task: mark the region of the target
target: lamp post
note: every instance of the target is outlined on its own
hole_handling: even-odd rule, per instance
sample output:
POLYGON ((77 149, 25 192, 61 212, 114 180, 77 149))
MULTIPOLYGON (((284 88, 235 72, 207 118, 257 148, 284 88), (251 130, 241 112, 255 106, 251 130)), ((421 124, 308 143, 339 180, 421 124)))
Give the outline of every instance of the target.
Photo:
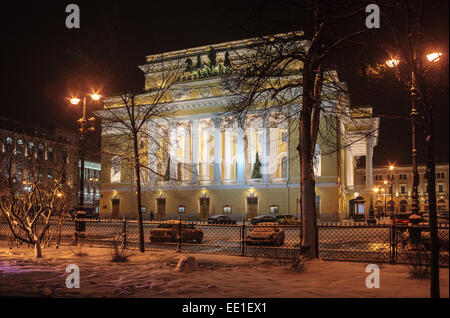
MULTIPOLYGON (((95 117, 87 118, 86 114, 87 96, 84 96, 82 104, 82 117, 78 121, 80 125, 79 132, 80 130, 79 147, 79 154, 80 170, 79 193, 79 207, 84 207, 84 177, 85 145, 85 141, 86 135, 88 131, 93 131, 96 129, 92 126, 88 127, 89 122, 95 121, 95 117)), ((89 95, 92 100, 97 101, 101 99, 101 95, 94 93, 89 95)), ((71 104, 78 105, 81 100, 77 96, 70 99, 71 104)))
MULTIPOLYGON (((367 223, 370 224, 375 224, 376 222, 376 218, 375 220, 374 216, 373 203, 372 196, 371 194, 370 201, 369 214, 369 218, 367 219, 367 223)), ((376 188, 372 189, 375 194, 378 193, 379 189, 380 188, 374 187, 376 188)))
MULTIPOLYGON (((418 196, 418 192, 419 176, 417 166, 417 160, 416 137, 416 119, 419 114, 416 107, 417 95, 415 74, 413 70, 411 73, 410 91, 411 105, 410 119, 411 121, 411 142, 412 140, 411 152, 413 172, 412 200, 412 207, 411 209, 412 215, 418 215, 419 207, 418 196)), ((387 66, 392 68, 399 66, 400 60, 394 58, 385 62, 387 66)))
MULTIPOLYGON (((410 114, 411 126, 411 135, 412 147, 411 151, 413 174, 413 183, 411 196, 412 202, 411 214, 410 219, 412 223, 416 223, 420 221, 421 217, 419 215, 418 184, 419 186, 419 175, 417 165, 416 133, 416 123, 417 117, 419 113, 417 109, 417 103, 416 78, 415 73, 413 68, 411 71, 410 93, 411 101, 411 110, 410 114)), ((434 52, 426 55, 428 61, 433 63, 438 61, 441 57, 442 53, 438 52, 434 52)), ((400 60, 396 58, 393 58, 386 61, 386 66, 393 68, 399 66, 400 60)), ((414 53, 413 60, 416 64, 416 57, 414 53)))
MULTIPOLYGON (((393 192, 393 177, 390 177, 392 178, 388 181, 386 180, 385 179, 384 184, 388 184, 389 182, 389 189, 390 199, 391 205, 390 203, 391 209, 391 219, 393 218, 395 223, 394 207, 393 192)), ((389 167, 389 171, 394 171, 395 167, 394 165, 390 164, 389 167)))

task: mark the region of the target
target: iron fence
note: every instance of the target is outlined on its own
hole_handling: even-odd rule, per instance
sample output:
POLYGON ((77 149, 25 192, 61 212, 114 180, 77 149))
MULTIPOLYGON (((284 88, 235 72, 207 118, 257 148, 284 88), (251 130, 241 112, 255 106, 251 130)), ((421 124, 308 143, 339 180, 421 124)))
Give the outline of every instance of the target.
MULTIPOLYGON (((276 258, 295 258, 300 255, 301 237, 301 225, 279 225, 271 224, 249 225, 244 222, 236 224, 209 224, 205 222, 179 220, 163 221, 143 221, 145 248, 151 250, 175 250, 180 252, 218 254, 276 258)), ((408 225, 341 223, 318 223, 319 256, 323 259, 330 260, 387 263, 385 262, 410 264, 410 252, 407 247, 411 231, 418 230, 426 253, 430 252, 430 229, 428 225, 408 225)), ((111 247, 118 242, 130 249, 137 249, 139 245, 139 229, 137 220, 117 219, 84 219, 56 218, 51 221, 50 228, 43 242, 44 246, 61 245, 80 245, 96 247, 111 247)), ((448 223, 440 223, 438 227, 440 266, 449 267, 449 230, 448 223)), ((8 224, 3 218, 0 222, 0 240, 7 240, 13 248, 16 242, 12 237, 8 224)))

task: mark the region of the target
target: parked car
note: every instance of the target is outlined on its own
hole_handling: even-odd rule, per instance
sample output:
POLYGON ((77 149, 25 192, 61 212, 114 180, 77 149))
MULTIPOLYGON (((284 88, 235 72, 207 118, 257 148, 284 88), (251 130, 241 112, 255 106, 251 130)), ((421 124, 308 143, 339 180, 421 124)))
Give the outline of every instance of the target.
MULTIPOLYGON (((179 238, 179 221, 168 221, 165 223, 161 223, 155 228, 150 231, 150 242, 178 242, 179 238)), ((203 237, 203 231, 199 229, 195 228, 194 224, 185 222, 181 222, 181 241, 184 242, 194 241, 197 243, 202 243, 203 237)))
POLYGON ((87 207, 79 207, 70 211, 70 214, 73 219, 78 218, 98 219, 99 218, 99 214, 100 213, 96 212, 95 208, 87 207))
POLYGON ((208 224, 236 224, 236 221, 232 219, 227 215, 215 215, 208 218, 208 224))
POLYGON ((250 231, 246 241, 247 245, 263 245, 280 246, 284 244, 285 235, 283 229, 279 227, 279 224, 275 222, 264 222, 259 224, 254 228, 250 231))
POLYGON ((294 215, 290 215, 283 214, 279 215, 276 215, 275 218, 276 222, 280 224, 281 225, 299 225, 301 222, 301 220, 295 216, 294 215))
POLYGON ((250 223, 253 225, 256 225, 260 223, 264 223, 269 222, 273 223, 277 221, 273 215, 260 215, 252 218, 250 223))
POLYGON ((410 213, 394 213, 396 214, 392 215, 392 219, 389 221, 393 224, 395 219, 395 224, 408 224, 409 222, 409 216, 412 214, 410 213))
MULTIPOLYGON (((440 223, 449 223, 449 211, 438 211, 437 214, 437 222, 440 223)), ((429 212, 422 214, 423 220, 423 222, 429 222, 429 212)))

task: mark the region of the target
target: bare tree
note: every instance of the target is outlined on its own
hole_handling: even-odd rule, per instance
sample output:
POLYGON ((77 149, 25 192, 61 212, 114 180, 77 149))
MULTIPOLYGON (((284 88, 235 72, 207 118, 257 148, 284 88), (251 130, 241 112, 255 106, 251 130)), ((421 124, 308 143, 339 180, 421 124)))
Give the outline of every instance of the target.
POLYGON ((231 87, 240 88, 240 96, 230 109, 234 114, 245 114, 248 110, 289 109, 287 118, 297 118, 299 141, 297 148, 300 159, 302 225, 302 248, 309 258, 318 258, 318 235, 316 223, 315 195, 314 157, 316 142, 319 134, 321 114, 327 111, 345 113, 343 97, 335 88, 339 86, 336 74, 330 71, 330 58, 335 51, 366 31, 364 26, 350 32, 336 32, 337 28, 347 20, 356 17, 363 12, 364 8, 360 3, 346 3, 338 2, 331 5, 325 1, 289 1, 290 8, 307 15, 311 18, 311 25, 307 25, 309 32, 293 32, 259 37, 249 51, 243 63, 237 67, 241 72, 236 76, 231 76, 231 87), (268 104, 261 103, 265 99, 269 99, 268 104), (330 106, 332 100, 336 101, 330 106))
POLYGON ((40 149, 28 148, 27 158, 17 154, 17 148, 12 144, 7 139, 0 154, 0 211, 6 219, 14 239, 33 245, 36 259, 42 257, 41 245, 51 225, 51 217, 56 214, 68 214, 69 202, 73 195, 66 183, 66 165, 67 159, 61 151, 57 158, 56 162, 52 162, 51 168, 52 173, 50 178, 47 161, 40 149))
MULTIPOLYGON (((97 113, 102 119, 102 130, 104 134, 109 136, 104 139, 103 151, 109 155, 118 157, 129 162, 133 169, 136 204, 139 226, 139 248, 141 252, 145 252, 142 213, 142 200, 141 193, 142 177, 147 180, 150 173, 167 179, 171 179, 170 175, 165 174, 152 168, 153 165, 149 164, 150 158, 159 158, 149 151, 150 144, 155 144, 167 154, 167 133, 170 126, 167 122, 167 118, 171 116, 173 98, 169 92, 177 82, 182 70, 180 61, 164 62, 162 58, 159 62, 150 62, 141 67, 145 74, 146 82, 146 92, 131 89, 105 100, 103 111, 97 113), (166 143, 163 147, 161 142, 165 137, 166 143)), ((163 156, 169 159, 170 156, 163 156)))
POLYGON ((446 106, 442 99, 448 91, 448 15, 443 12, 448 12, 448 1, 428 1, 418 0, 416 1, 401 1, 394 4, 388 1, 377 1, 381 8, 382 16, 386 25, 382 34, 374 34, 380 44, 377 48, 388 58, 388 63, 381 63, 367 68, 367 72, 370 77, 383 77, 391 67, 396 77, 411 94, 411 116, 413 143, 412 156, 414 169, 413 196, 417 196, 417 187, 419 183, 419 175, 415 164, 417 153, 417 146, 414 141, 416 133, 416 125, 421 128, 425 145, 427 190, 429 205, 431 235, 431 297, 439 297, 439 254, 437 225, 435 155, 434 112, 441 102, 446 106), (447 25, 443 27, 436 24, 436 17, 443 14, 446 16, 447 25))

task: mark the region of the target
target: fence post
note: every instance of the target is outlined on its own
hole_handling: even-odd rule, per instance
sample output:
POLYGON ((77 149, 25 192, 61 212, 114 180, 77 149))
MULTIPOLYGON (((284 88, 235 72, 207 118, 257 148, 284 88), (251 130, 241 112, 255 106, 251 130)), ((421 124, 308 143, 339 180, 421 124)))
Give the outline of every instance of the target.
POLYGON ((241 256, 245 256, 245 242, 244 244, 245 238, 245 218, 242 218, 242 225, 240 229, 241 245, 241 256))
POLYGON ((397 243, 396 244, 397 239, 395 222, 395 218, 393 224, 390 228, 391 233, 390 237, 391 249, 391 263, 395 263, 397 259, 396 251, 397 243))
POLYGON ((127 242, 127 224, 126 217, 124 214, 123 221, 123 247, 126 248, 127 242))
POLYGON ((180 253, 181 253, 181 249, 182 233, 182 220, 180 215, 179 219, 178 234, 178 241, 177 252, 180 253))
POLYGON ((75 239, 75 245, 78 245, 78 230, 77 221, 78 223, 76 216, 75 219, 75 223, 74 221, 75 227, 75 235, 74 233, 75 239))

